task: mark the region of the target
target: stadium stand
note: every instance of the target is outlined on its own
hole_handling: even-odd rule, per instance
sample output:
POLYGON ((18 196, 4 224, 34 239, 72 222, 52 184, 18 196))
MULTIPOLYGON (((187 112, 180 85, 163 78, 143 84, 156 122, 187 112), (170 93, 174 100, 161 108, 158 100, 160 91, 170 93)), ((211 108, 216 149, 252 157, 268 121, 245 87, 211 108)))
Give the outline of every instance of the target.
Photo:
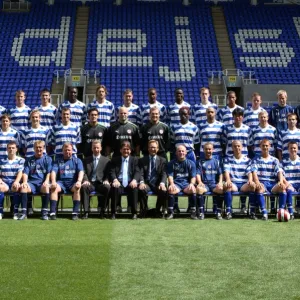
POLYGON ((264 5, 252 6, 243 2, 242 4, 236 3, 235 5, 223 4, 230 40, 236 67, 244 71, 254 71, 259 83, 266 84, 299 84, 300 80, 300 59, 299 61, 300 49, 299 39, 300 35, 300 16, 298 6, 268 6, 264 5))
POLYGON ((53 6, 48 6, 42 3, 34 3, 30 12, 23 13, 3 12, 0 15, 0 27, 7 29, 0 32, 0 41, 1 45, 0 54, 0 83, 2 87, 0 94, 1 104, 9 109, 16 104, 13 102, 15 91, 21 88, 27 93, 27 102, 30 107, 33 107, 40 103, 39 96, 39 91, 44 87, 52 87, 53 70, 64 70, 70 68, 76 9, 77 4, 57 4, 53 6))
POLYGON ((140 104, 146 101, 148 88, 153 87, 157 88, 159 99, 167 105, 174 102, 174 91, 178 86, 184 89, 186 101, 192 104, 199 100, 199 87, 208 85, 208 71, 212 69, 221 71, 221 67, 209 5, 201 4, 191 9, 175 3, 171 6, 167 3, 133 3, 129 5, 115 6, 108 4, 90 3, 90 12, 87 47, 85 69, 89 70, 94 69, 100 70, 101 83, 109 87, 109 99, 115 101, 115 106, 122 102, 122 91, 128 88, 132 88, 134 95, 134 102, 140 104))

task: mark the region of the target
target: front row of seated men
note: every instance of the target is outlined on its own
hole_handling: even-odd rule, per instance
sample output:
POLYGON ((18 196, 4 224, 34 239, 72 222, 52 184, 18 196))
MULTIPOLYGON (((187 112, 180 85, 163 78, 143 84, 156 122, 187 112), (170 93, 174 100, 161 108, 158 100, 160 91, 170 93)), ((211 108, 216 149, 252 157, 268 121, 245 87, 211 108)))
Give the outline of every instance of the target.
POLYGON ((99 203, 100 218, 104 218, 105 212, 109 198, 111 198, 111 218, 116 219, 116 208, 120 201, 121 195, 125 192, 128 198, 128 203, 131 208, 132 219, 137 219, 137 206, 140 199, 140 217, 145 217, 147 210, 147 196, 150 191, 157 195, 156 214, 161 215, 160 211, 161 207, 168 207, 167 219, 174 219, 174 199, 181 192, 189 196, 189 205, 191 212, 191 219, 204 219, 204 193, 211 192, 217 196, 217 211, 216 216, 217 220, 222 220, 222 208, 224 199, 226 209, 225 216, 228 220, 232 218, 232 192, 249 193, 250 215, 251 219, 257 219, 255 212, 259 205, 263 221, 268 219, 264 196, 265 192, 279 194, 279 208, 287 207, 293 219, 292 193, 300 189, 300 159, 297 154, 298 148, 297 142, 289 142, 289 158, 284 160, 282 167, 277 159, 269 154, 270 143, 266 138, 260 142, 261 154, 252 160, 242 154, 242 143, 236 140, 232 142, 233 156, 224 160, 223 164, 213 156, 213 143, 205 143, 204 148, 205 157, 195 163, 187 158, 187 151, 184 145, 177 146, 175 158, 167 164, 166 159, 157 155, 158 149, 158 141, 151 140, 148 144, 149 155, 140 159, 131 155, 131 147, 129 141, 124 141, 121 146, 120 155, 115 157, 111 160, 101 155, 101 142, 97 140, 92 143, 92 156, 84 158, 83 162, 73 154, 73 145, 67 142, 63 146, 63 154, 53 162, 51 158, 44 154, 45 146, 44 141, 35 141, 34 146, 34 155, 25 161, 16 155, 18 149, 15 142, 9 142, 7 146, 8 157, 0 162, 0 220, 3 216, 4 193, 8 192, 12 193, 14 208, 14 219, 23 220, 27 218, 27 193, 42 194, 42 203, 41 216, 42 220, 56 220, 57 204, 59 193, 71 193, 73 197, 73 206, 72 219, 77 221, 82 200, 84 210, 84 219, 88 218, 90 197, 90 193, 95 191, 100 194, 99 203), (50 215, 47 214, 50 201, 50 215), (23 211, 19 214, 20 203, 23 211))

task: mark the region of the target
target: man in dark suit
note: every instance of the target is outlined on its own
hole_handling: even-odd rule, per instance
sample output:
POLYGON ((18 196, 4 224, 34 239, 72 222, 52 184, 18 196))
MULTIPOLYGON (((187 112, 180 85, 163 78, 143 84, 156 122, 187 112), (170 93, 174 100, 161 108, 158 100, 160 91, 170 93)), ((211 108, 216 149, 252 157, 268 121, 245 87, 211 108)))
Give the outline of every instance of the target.
POLYGON ((138 158, 130 155, 131 153, 131 146, 129 141, 123 141, 120 148, 121 156, 116 157, 112 158, 111 163, 110 174, 110 178, 112 182, 111 193, 111 218, 114 219, 116 218, 115 214, 116 210, 116 204, 121 195, 126 191, 128 199, 129 206, 131 206, 132 219, 137 219, 137 210, 138 190, 137 188, 140 177, 140 172, 138 166, 138 158))
POLYGON ((159 148, 159 143, 155 140, 150 140, 148 143, 148 151, 149 155, 144 157, 139 160, 140 177, 139 192, 139 197, 141 205, 141 209, 140 216, 145 218, 147 210, 147 192, 151 191, 157 194, 156 211, 156 216, 161 216, 160 210, 161 206, 166 207, 167 193, 166 183, 167 179, 166 170, 166 159, 157 155, 159 148))
POLYGON ((93 155, 85 158, 83 162, 85 172, 81 189, 81 198, 84 208, 84 214, 83 219, 87 219, 89 210, 90 202, 90 193, 95 191, 103 195, 103 197, 98 197, 99 201, 98 206, 100 210, 100 218, 104 220, 104 214, 110 189, 110 184, 108 179, 109 175, 109 159, 101 155, 102 148, 100 140, 94 140, 92 143, 92 151, 93 155))

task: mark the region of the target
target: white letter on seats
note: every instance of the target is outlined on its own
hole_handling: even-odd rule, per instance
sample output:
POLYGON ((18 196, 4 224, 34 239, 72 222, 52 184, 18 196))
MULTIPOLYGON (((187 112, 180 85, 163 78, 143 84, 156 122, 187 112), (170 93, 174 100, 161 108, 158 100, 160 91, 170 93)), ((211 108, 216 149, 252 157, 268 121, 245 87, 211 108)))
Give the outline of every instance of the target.
POLYGON ((300 17, 293 17, 293 19, 296 29, 298 33, 300 39, 300 17))
POLYGON ((51 61, 55 63, 56 66, 65 66, 66 62, 67 51, 68 41, 70 26, 70 17, 61 17, 61 25, 59 29, 26 29, 24 33, 20 33, 19 37, 14 38, 11 54, 19 64, 21 66, 49 66, 51 61), (22 48, 24 39, 40 39, 45 38, 54 39, 58 39, 58 46, 56 50, 51 52, 52 56, 25 56, 21 55, 22 48))
POLYGON ((254 39, 264 39, 277 40, 283 31, 279 29, 253 29, 251 30, 245 29, 237 31, 239 32, 235 34, 235 41, 238 48, 242 48, 244 53, 279 53, 280 56, 261 56, 263 57, 254 56, 240 57, 240 61, 245 63, 247 67, 261 67, 263 63, 266 67, 270 67, 287 66, 287 63, 291 63, 292 58, 296 56, 292 47, 288 47, 286 43, 276 43, 266 42, 262 43, 256 42, 248 42, 245 40, 254 39))
MULTIPOLYGON (((165 81, 191 81, 196 75, 196 71, 195 67, 193 50, 190 29, 176 29, 176 35, 177 47, 179 63, 179 71, 170 71, 170 68, 167 66, 159 66, 159 73, 160 77, 164 77, 165 81)), ((189 21, 188 17, 175 17, 175 25, 180 26, 185 26, 189 25, 189 21)))
POLYGON ((147 46, 146 35, 141 30, 137 29, 104 29, 102 34, 98 34, 96 60, 103 66, 121 66, 125 67, 127 66, 152 67, 153 63, 151 56, 140 56, 130 55, 126 56, 116 55, 107 55, 107 53, 141 53, 143 49, 147 46), (119 40, 128 40, 126 41, 117 41, 119 40))

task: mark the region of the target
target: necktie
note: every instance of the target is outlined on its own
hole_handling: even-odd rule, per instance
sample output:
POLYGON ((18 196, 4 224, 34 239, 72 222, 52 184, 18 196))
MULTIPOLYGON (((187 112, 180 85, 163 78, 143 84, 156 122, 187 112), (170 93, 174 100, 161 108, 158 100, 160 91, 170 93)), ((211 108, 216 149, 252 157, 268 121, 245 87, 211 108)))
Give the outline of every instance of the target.
POLYGON ((156 174, 155 166, 155 162, 154 157, 153 155, 150 159, 150 168, 149 177, 149 181, 152 182, 155 178, 155 172, 156 174))
POLYGON ((92 180, 95 181, 96 181, 96 173, 98 162, 98 158, 95 157, 94 159, 93 166, 93 173, 92 180))
POLYGON ((122 183, 123 187, 127 187, 128 183, 128 164, 127 159, 124 159, 123 162, 122 178, 122 183))

